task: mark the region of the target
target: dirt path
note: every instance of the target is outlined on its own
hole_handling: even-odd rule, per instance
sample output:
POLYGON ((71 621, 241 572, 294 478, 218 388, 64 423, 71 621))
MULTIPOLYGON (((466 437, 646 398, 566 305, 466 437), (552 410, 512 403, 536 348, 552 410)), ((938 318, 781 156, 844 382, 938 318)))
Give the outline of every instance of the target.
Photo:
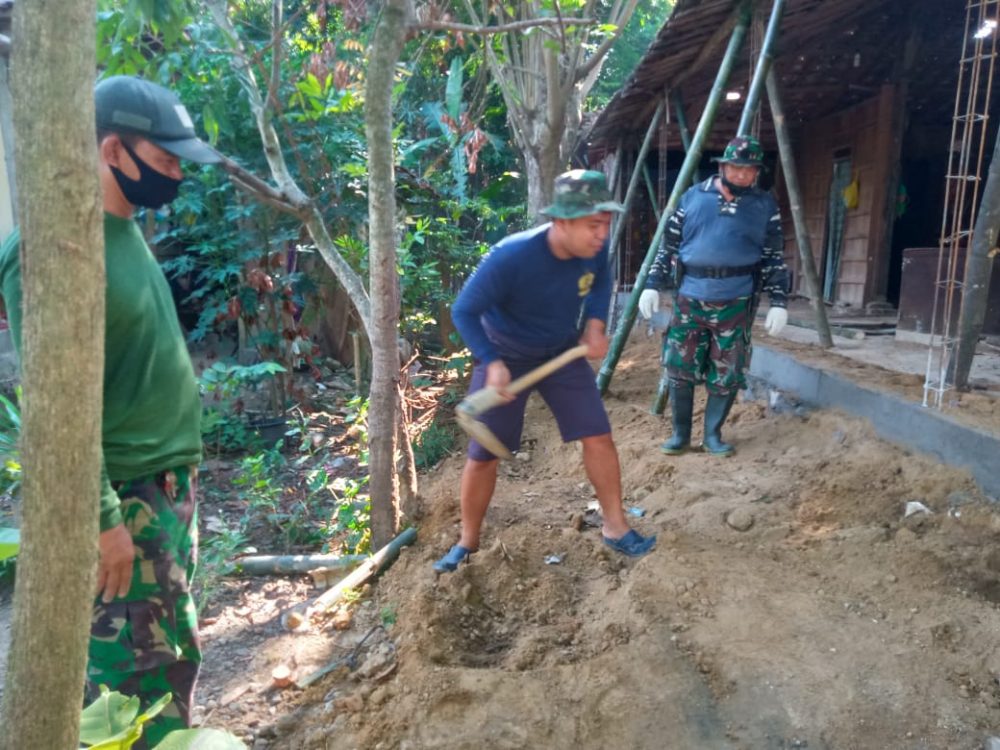
POLYGON ((436 579, 429 565, 456 537, 458 477, 463 459, 455 455, 422 480, 427 509, 417 546, 407 550, 342 632, 328 625, 293 634, 281 630, 280 612, 307 595, 300 582, 232 583, 234 604, 206 627, 206 669, 199 694, 208 723, 233 729, 259 748, 573 748, 920 748, 979 749, 985 736, 1000 733, 999 556, 1000 518, 966 475, 880 442, 862 421, 829 412, 773 415, 758 403, 736 404, 728 433, 739 449, 728 461, 694 453, 669 460, 655 450, 667 428, 646 412, 657 373, 652 339, 630 348, 618 369, 608 401, 623 465, 627 503, 646 510, 637 528, 660 535, 656 552, 635 562, 607 553, 596 530, 582 522, 591 498, 576 447, 562 445, 543 405, 531 405, 524 454, 506 466, 487 520, 483 549, 455 574, 436 579), (343 666, 303 691, 268 689, 271 668, 286 663, 299 677, 346 653, 370 632, 353 673, 343 666), (904 505, 918 499, 934 512, 902 520, 904 505))

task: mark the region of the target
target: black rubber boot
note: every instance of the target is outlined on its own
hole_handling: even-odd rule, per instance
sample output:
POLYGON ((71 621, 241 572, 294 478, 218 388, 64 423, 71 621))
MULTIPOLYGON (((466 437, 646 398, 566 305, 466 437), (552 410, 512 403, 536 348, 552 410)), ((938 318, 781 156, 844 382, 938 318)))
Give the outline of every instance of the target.
POLYGON ((733 446, 722 441, 721 436, 721 427, 726 420, 736 397, 736 391, 724 396, 709 394, 705 408, 704 423, 704 436, 703 445, 705 452, 722 457, 731 456, 734 451, 733 446))
POLYGON ((694 384, 690 382, 670 379, 669 388, 672 417, 672 436, 661 445, 661 452, 670 455, 677 455, 686 451, 690 446, 694 392, 694 384))

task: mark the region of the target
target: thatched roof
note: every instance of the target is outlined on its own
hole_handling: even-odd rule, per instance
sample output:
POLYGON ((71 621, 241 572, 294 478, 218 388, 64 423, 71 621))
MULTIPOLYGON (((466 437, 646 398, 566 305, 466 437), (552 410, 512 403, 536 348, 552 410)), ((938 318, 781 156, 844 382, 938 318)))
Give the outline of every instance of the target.
MULTIPOLYGON (((965 3, 958 0, 787 0, 776 51, 775 69, 780 81, 789 124, 808 122, 845 109, 875 95, 882 84, 897 78, 907 41, 914 33, 919 42, 910 81, 910 115, 949 123, 954 104, 959 59, 965 36, 965 3)), ((695 127, 711 88, 735 21, 741 0, 678 0, 674 12, 628 80, 600 115, 589 134, 592 151, 612 149, 623 138, 626 143, 640 139, 664 90, 680 90, 691 129, 695 127)), ((756 31, 752 26, 726 88, 746 93, 771 6, 770 0, 757 0, 756 31)), ((743 108, 743 99, 722 105, 708 147, 717 148, 733 135, 743 108)), ((765 100, 761 136, 766 143, 773 139, 765 100)))

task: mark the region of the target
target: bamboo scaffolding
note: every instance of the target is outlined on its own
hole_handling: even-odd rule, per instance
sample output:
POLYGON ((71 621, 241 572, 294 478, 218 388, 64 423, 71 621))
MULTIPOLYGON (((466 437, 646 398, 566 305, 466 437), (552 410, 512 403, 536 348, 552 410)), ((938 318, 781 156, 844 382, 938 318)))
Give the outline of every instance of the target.
POLYGON ((765 81, 774 59, 773 50, 777 36, 784 4, 784 0, 774 0, 771 13, 760 53, 738 126, 736 135, 749 134, 751 122, 759 107, 765 81))
POLYGON ((807 291, 815 313, 817 330, 821 345, 831 349, 834 345, 823 299, 809 234, 806 224, 803 199, 798 180, 797 170, 780 91, 774 69, 768 71, 766 85, 772 117, 779 148, 779 154, 785 182, 803 274, 805 278, 807 291))

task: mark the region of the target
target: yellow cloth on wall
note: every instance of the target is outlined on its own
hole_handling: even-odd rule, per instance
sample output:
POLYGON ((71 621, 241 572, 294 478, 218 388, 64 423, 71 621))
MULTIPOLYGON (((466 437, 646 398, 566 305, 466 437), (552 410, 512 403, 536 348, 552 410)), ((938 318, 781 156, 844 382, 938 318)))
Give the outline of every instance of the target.
POLYGON ((849 184, 843 189, 842 193, 844 204, 847 209, 855 209, 859 204, 859 182, 857 177, 855 176, 849 184))

